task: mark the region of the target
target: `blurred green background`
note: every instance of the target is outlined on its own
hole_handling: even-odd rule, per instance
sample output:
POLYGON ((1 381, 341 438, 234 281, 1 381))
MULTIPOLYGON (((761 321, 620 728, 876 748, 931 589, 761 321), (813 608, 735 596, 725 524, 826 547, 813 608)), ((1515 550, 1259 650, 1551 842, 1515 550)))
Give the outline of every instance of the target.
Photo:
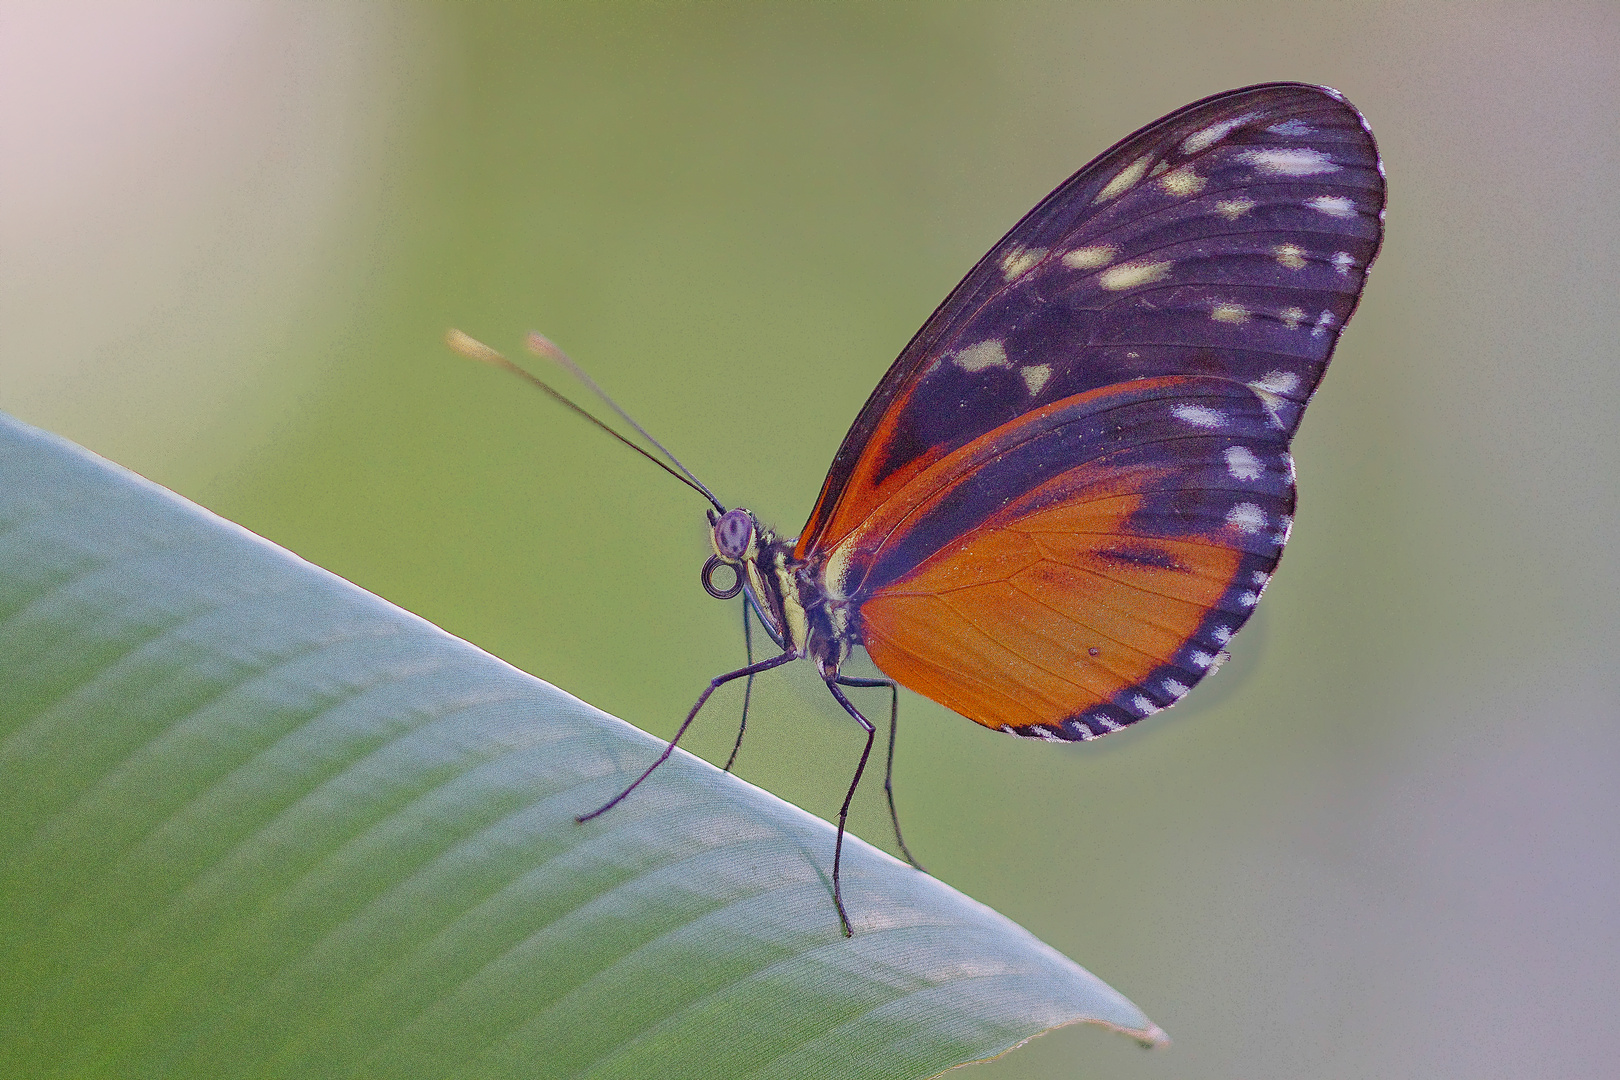
MULTIPOLYGON (((936 875, 1018 920, 1135 999, 1177 1042, 1151 1055, 1090 1028, 1060 1031, 974 1073, 988 1077, 1597 1076, 1620 1054, 1614 971, 1620 970, 1620 307, 1620 10, 1609 4, 651 5, 197 3, 14 3, 0 16, 0 408, 77 440, 650 732, 668 736, 706 678, 741 663, 736 609, 705 598, 695 578, 707 548, 700 500, 507 376, 451 358, 439 338, 452 324, 513 353, 530 327, 554 337, 719 493, 791 533, 804 521, 836 445, 884 368, 958 278, 1037 198, 1121 135, 1201 95, 1289 78, 1336 85, 1362 109, 1382 143, 1391 185, 1387 246, 1297 443, 1301 507, 1288 555, 1230 666, 1173 711, 1093 746, 1058 747, 999 738, 912 694, 904 697, 896 784, 910 843, 936 875)), ((740 773, 824 817, 835 812, 860 742, 806 669, 762 679, 740 773)), ((723 761, 739 695, 724 696, 689 747, 723 761)), ((889 846, 880 786, 868 785, 856 831, 889 846)))

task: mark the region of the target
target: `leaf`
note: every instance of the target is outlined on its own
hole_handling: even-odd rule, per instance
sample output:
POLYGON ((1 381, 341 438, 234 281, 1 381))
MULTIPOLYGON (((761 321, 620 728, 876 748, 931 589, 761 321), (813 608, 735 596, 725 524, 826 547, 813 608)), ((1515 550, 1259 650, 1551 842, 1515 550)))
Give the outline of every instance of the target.
POLYGON ((623 806, 582 827, 573 817, 614 793, 661 749, 662 743, 89 452, 0 416, 0 1002, 0 1075, 253 1076, 921 1077, 994 1055, 1057 1025, 1090 1020, 1155 1043, 1163 1034, 1119 994, 1000 915, 855 839, 846 848, 845 881, 855 936, 842 937, 830 897, 831 826, 681 751, 623 806))

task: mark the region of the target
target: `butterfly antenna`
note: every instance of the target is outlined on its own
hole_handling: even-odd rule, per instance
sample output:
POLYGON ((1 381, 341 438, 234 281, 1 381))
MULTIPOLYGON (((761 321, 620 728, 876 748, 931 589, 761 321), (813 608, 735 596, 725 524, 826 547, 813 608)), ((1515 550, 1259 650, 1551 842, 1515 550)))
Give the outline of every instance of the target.
POLYGON ((723 515, 724 508, 707 487, 678 460, 673 454, 639 424, 606 393, 593 379, 556 344, 540 333, 531 330, 526 339, 526 346, 535 354, 550 360, 562 367, 589 389, 644 438, 661 452, 686 477, 690 484, 706 496, 723 515))
MULTIPOLYGON (((611 427, 532 373, 514 363, 497 351, 459 330, 453 329, 446 333, 445 341, 449 348, 466 358, 506 370, 522 378, 561 404, 590 422, 703 496, 721 513, 725 513, 725 508, 709 490, 671 456, 679 471, 611 427)), ((633 422, 628 421, 644 436, 668 456, 667 451, 633 422)), ((596 388, 586 379, 587 385, 596 388)))

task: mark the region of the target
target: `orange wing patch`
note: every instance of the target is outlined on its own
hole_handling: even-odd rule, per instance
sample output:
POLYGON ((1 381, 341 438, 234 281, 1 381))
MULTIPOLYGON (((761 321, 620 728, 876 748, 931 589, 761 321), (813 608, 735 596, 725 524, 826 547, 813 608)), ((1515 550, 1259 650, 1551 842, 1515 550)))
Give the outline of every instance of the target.
POLYGON ((1052 727, 1129 692, 1170 661, 1218 606, 1237 573, 1243 553, 1208 539, 1134 536, 1125 525, 1143 499, 1138 495, 1096 490, 1004 525, 970 535, 860 605, 865 644, 876 665, 898 682, 987 727, 1052 727))

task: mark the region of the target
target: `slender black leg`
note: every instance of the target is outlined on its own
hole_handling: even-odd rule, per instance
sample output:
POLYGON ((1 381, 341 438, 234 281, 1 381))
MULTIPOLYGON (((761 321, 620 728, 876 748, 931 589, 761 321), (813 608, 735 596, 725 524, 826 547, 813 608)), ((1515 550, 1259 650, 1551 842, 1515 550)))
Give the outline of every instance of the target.
POLYGON ((886 687, 891 693, 891 706, 890 729, 884 785, 898 846, 907 861, 915 868, 926 873, 927 871, 909 851, 903 837, 895 803, 892 781, 892 770, 894 759, 897 724, 897 704, 898 698, 897 685, 890 679, 873 679, 839 676, 836 681, 842 686, 871 688, 886 687))
POLYGON ((860 724, 867 734, 865 746, 840 811, 835 848, 835 856, 833 868, 833 883, 834 899, 844 936, 852 936, 851 926, 841 897, 840 874, 841 850, 846 828, 848 811, 870 754, 875 736, 875 726, 860 713, 838 686, 833 678, 826 678, 826 685, 839 704, 860 724))
POLYGON ((713 678, 694 704, 673 738, 658 759, 623 791, 605 804, 592 812, 576 817, 576 821, 582 823, 597 817, 623 800, 658 767, 667 760, 705 702, 718 687, 739 677, 751 676, 795 659, 795 655, 789 651, 780 655, 713 678))
MULTIPOLYGON (((723 767, 723 771, 729 772, 739 751, 745 733, 753 683, 755 675, 750 673, 746 678, 744 700, 738 734, 731 753, 723 767)), ((745 660, 750 667, 753 663, 750 610, 746 593, 741 600, 745 646, 745 660)))

